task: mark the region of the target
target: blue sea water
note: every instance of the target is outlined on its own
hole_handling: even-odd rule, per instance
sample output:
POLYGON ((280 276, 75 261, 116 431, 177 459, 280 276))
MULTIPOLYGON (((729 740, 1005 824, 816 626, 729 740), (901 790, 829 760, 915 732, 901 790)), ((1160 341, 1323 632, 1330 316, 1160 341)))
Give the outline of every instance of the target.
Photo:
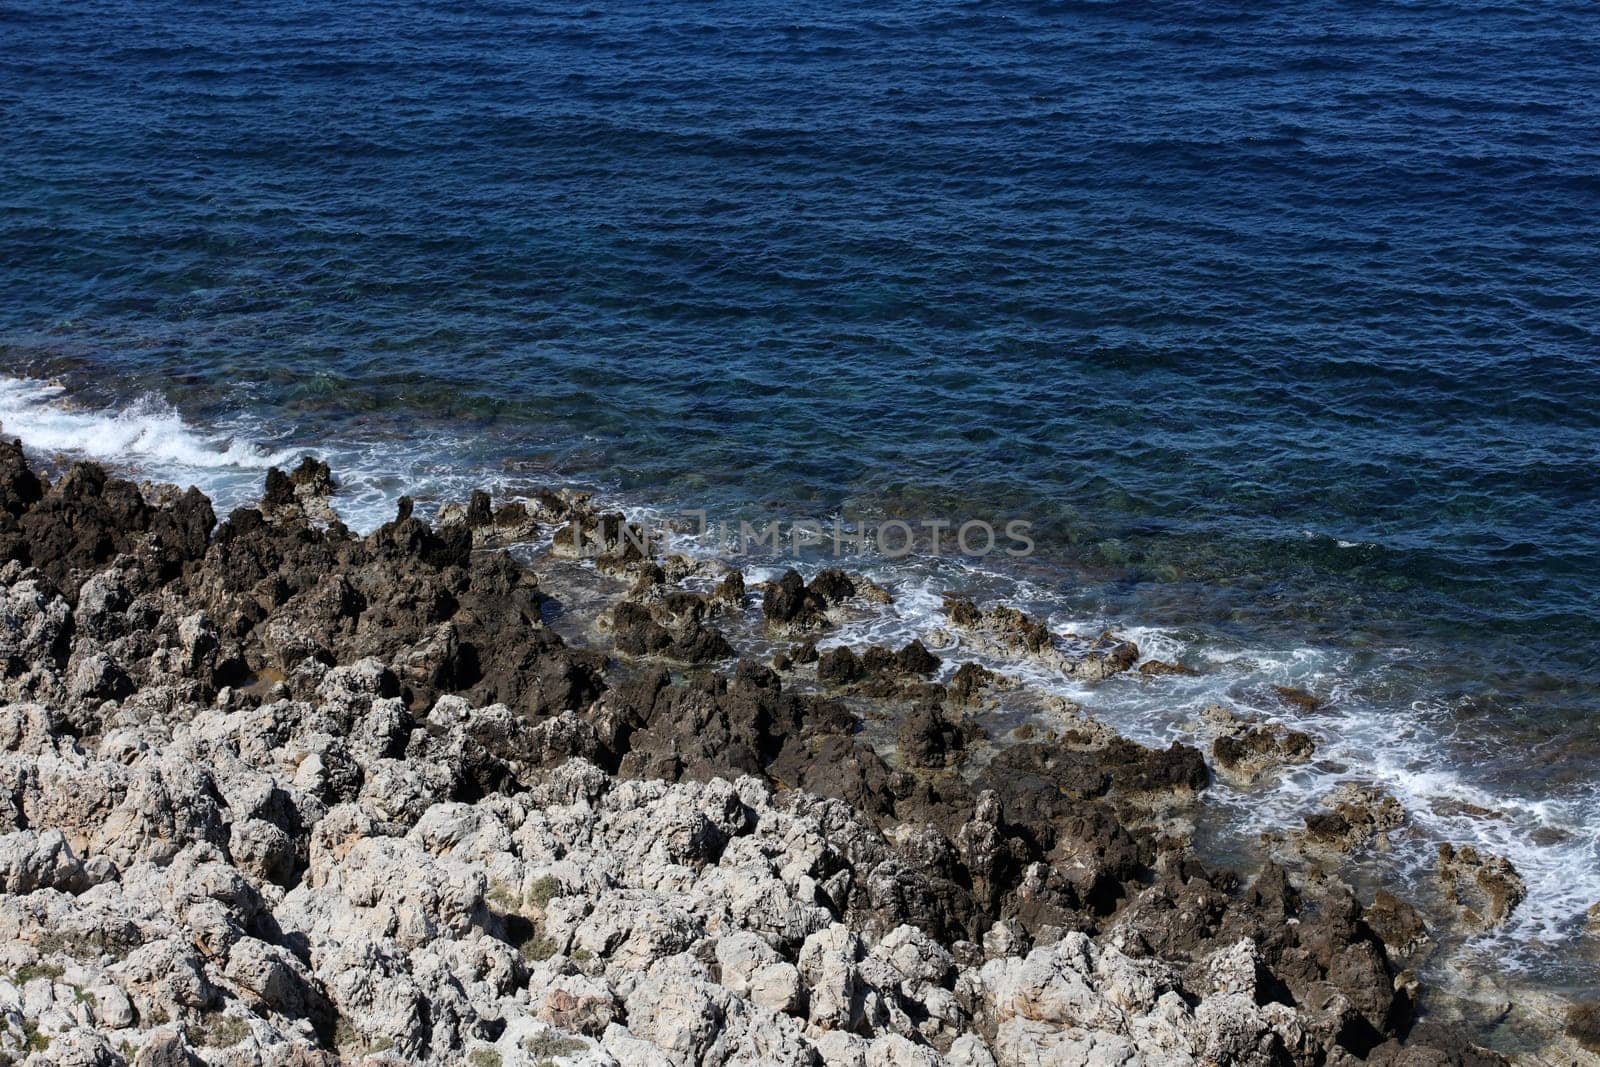
POLYGON ((1412 810, 1423 841, 1391 862, 1422 880, 1432 839, 1476 839, 1516 859, 1531 893, 1500 953, 1570 984, 1583 908, 1600 897, 1600 16, 1588 3, 1028 3, 385 3, 236 5, 13 0, 0 14, 0 423, 41 449, 75 449, 245 500, 268 463, 310 449, 335 459, 352 519, 371 524, 403 490, 443 499, 477 484, 583 483, 641 508, 707 507, 715 516, 1021 518, 1033 523, 1038 552, 1027 561, 908 561, 884 571, 929 599, 943 587, 1006 592, 1058 620, 1134 626, 1148 647, 1207 668, 1202 682, 1106 689, 1094 699, 1123 727, 1173 737, 1197 705, 1220 698, 1278 715, 1270 684, 1304 685, 1331 700, 1316 722, 1328 759, 1280 787, 1273 805, 1241 797, 1240 819, 1297 817, 1337 780, 1383 780, 1412 810))

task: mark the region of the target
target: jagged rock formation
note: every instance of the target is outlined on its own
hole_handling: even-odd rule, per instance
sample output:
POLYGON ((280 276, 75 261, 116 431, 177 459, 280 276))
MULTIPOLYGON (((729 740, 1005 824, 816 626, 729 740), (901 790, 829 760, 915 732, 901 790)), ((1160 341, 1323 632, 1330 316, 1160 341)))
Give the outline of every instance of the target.
MULTIPOLYGON (((332 473, 314 464, 270 479, 265 503, 218 522, 199 493, 151 493, 84 463, 46 486, 12 443, 0 445, 0 1055, 24 1063, 851 1064, 1294 1064, 1494 1062, 1452 1040, 1410 1034, 1414 987, 1395 962, 1418 938, 1392 896, 1367 908, 1343 887, 1297 887, 1272 864, 1250 879, 1204 867, 1148 813, 1193 803, 1209 779, 1200 751, 1180 745, 1158 752, 1115 737, 1019 743, 969 767, 980 733, 963 710, 985 681, 969 670, 955 693, 927 679, 939 661, 923 647, 829 655, 834 687, 906 704, 890 755, 872 747, 851 707, 752 660, 737 660, 715 623, 748 594, 728 575, 711 594, 687 592, 619 520, 578 498, 550 496, 514 512, 479 498, 437 529, 402 508, 394 521, 363 538, 326 519, 332 473), (514 529, 558 523, 622 579, 609 620, 613 652, 572 647, 545 624, 540 579, 491 545, 514 529)), ((858 588, 843 574, 767 588, 763 618, 778 632, 817 629, 858 588)), ((1068 654, 1011 616, 960 613, 962 624, 1054 657, 1068 654)), ((1061 661, 1086 678, 1128 666, 1124 643, 1101 638, 1061 661)))

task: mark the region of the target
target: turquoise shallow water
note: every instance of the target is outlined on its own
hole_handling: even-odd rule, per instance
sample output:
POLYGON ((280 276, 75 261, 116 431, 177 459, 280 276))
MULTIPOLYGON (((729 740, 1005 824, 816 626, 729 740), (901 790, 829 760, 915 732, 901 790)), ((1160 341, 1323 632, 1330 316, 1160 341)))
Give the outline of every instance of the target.
POLYGON ((809 4, 305 5, 211 13, 111 0, 97 4, 11 4, 0 18, 0 422, 38 445, 87 451, 244 500, 268 460, 314 449, 343 469, 351 518, 375 522, 405 489, 443 497, 481 483, 573 482, 664 512, 697 505, 719 516, 1030 520, 1038 552, 1028 561, 910 561, 893 570, 910 589, 969 587, 1026 600, 1064 625, 1096 620, 1146 628, 1146 643, 1210 668, 1193 690, 1105 692, 1126 725, 1162 737, 1207 698, 1261 704, 1270 683, 1306 684, 1336 699, 1323 729, 1340 765, 1290 785, 1266 811, 1291 816, 1342 775, 1384 777, 1421 811, 1459 793, 1516 813, 1498 828, 1434 818, 1429 835, 1483 835, 1526 867, 1537 890, 1517 951, 1557 971, 1583 905, 1599 899, 1600 691, 1600 355, 1593 219, 1600 207, 1600 14, 1582 4, 899 4, 850 13, 809 4))

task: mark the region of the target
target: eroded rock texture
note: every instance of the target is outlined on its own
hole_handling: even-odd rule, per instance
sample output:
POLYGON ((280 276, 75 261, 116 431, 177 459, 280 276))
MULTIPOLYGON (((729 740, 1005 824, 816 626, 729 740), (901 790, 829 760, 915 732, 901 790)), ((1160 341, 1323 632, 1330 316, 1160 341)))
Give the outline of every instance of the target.
MULTIPOLYGON (((335 479, 316 463, 270 479, 264 504, 217 521, 199 493, 150 493, 86 464, 46 486, 12 444, 0 446, 0 1055, 13 1062, 91 1064, 1191 1064, 1486 1063, 1467 1047, 1406 1044, 1413 990, 1393 962, 1421 936, 1396 897, 1367 908, 1344 889, 1299 889, 1275 866, 1247 879, 1202 867, 1183 844, 1131 814, 1194 801, 1209 776, 1197 749, 1150 750, 1113 736, 1085 746, 1045 741, 1010 746, 980 769, 966 765, 977 730, 963 714, 983 680, 967 671, 954 692, 926 680, 940 662, 921 645, 824 658, 838 687, 907 703, 891 757, 865 742, 856 715, 828 689, 800 691, 767 666, 736 658, 714 624, 747 594, 728 576, 711 595, 684 593, 611 516, 565 496, 496 511, 482 498, 436 529, 409 511, 366 538, 352 535, 323 506, 335 479), (610 612, 618 657, 569 646, 542 621, 546 595, 535 575, 490 546, 514 530, 556 524, 600 546, 629 591, 610 612)), ((765 593, 764 624, 790 632, 824 627, 829 610, 859 592, 848 575, 826 574, 807 586, 786 576, 765 593)), ((1025 620, 989 613, 956 623, 1055 656, 1025 620)), ((1090 675, 1127 668, 1130 650, 1097 638, 1070 659, 1090 675)))

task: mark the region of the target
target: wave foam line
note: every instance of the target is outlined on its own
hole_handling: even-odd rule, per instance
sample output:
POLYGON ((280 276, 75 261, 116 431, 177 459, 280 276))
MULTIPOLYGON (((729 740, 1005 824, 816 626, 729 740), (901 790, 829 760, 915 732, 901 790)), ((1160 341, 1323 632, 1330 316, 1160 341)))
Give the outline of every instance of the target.
POLYGON ((209 436, 190 427, 166 402, 147 394, 123 409, 79 409, 64 401, 66 389, 53 383, 0 376, 0 432, 23 439, 30 448, 46 452, 60 452, 113 461, 153 461, 185 468, 206 469, 233 468, 261 470, 293 460, 299 454, 292 450, 270 451, 248 441, 219 436, 209 436))

